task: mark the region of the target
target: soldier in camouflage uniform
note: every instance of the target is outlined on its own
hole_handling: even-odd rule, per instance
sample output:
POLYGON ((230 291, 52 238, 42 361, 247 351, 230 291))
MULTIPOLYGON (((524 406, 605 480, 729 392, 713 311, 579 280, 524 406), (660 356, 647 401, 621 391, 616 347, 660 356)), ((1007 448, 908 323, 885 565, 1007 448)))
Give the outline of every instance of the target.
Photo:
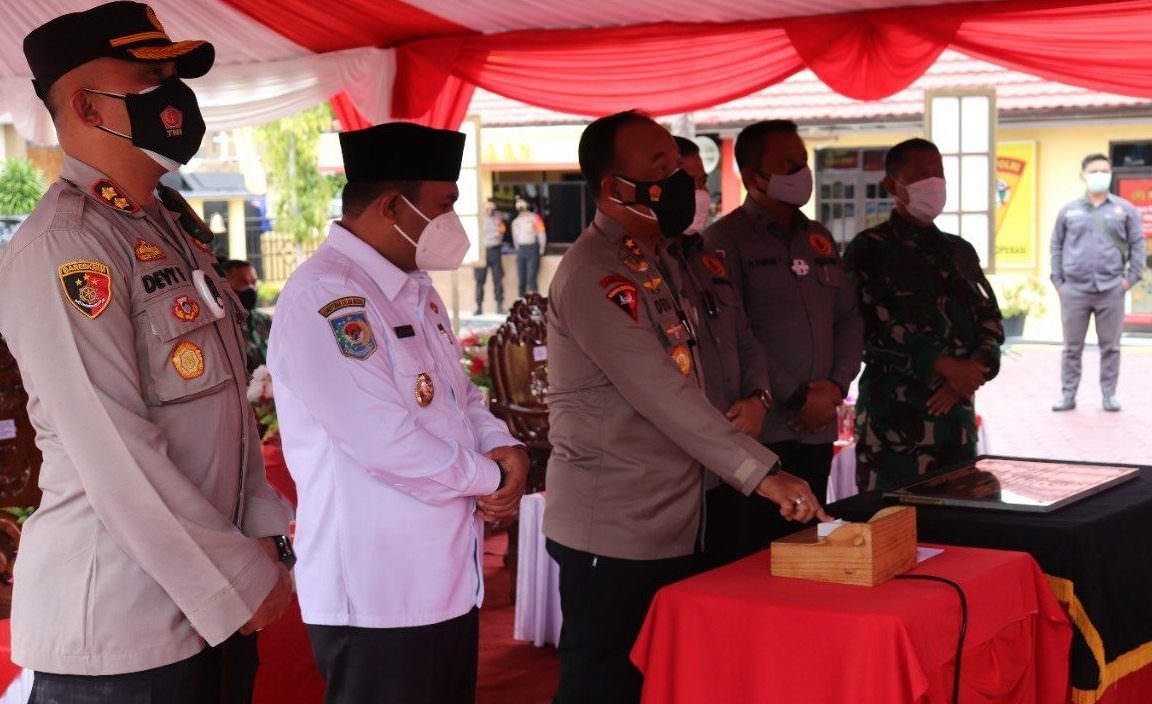
POLYGON ((897 203, 889 221, 857 235, 845 253, 845 263, 857 288, 861 313, 865 321, 865 364, 857 407, 857 482, 864 491, 915 477, 936 468, 975 457, 977 431, 972 399, 977 388, 998 373, 1003 332, 1001 313, 972 246, 957 236, 941 232, 933 223, 945 205, 945 186, 941 156, 933 143, 918 139, 899 144, 887 154, 884 186, 897 203))
POLYGON ((229 260, 222 265, 230 286, 237 295, 249 315, 247 322, 242 329, 246 351, 247 369, 250 374, 260 366, 266 364, 267 359, 268 339, 270 334, 271 316, 258 310, 257 276, 254 268, 250 262, 239 260, 229 260))

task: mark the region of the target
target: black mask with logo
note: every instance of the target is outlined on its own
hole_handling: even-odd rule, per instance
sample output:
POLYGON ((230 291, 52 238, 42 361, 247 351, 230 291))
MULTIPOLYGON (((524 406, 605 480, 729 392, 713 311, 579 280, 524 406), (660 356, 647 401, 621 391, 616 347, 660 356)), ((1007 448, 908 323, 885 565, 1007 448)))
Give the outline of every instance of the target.
POLYGON ((691 225, 695 215, 695 183, 691 176, 682 170, 678 170, 664 180, 652 181, 635 180, 619 175, 614 177, 632 186, 635 191, 634 200, 627 202, 616 200, 622 206, 644 205, 653 212, 664 237, 672 237, 680 235, 691 225))
POLYGON ((180 164, 186 164, 199 150, 206 128, 195 94, 188 85, 174 76, 152 89, 137 93, 122 94, 86 88, 86 92, 122 99, 125 103, 131 126, 131 136, 101 126, 97 126, 106 132, 129 140, 166 168, 173 171, 180 164))

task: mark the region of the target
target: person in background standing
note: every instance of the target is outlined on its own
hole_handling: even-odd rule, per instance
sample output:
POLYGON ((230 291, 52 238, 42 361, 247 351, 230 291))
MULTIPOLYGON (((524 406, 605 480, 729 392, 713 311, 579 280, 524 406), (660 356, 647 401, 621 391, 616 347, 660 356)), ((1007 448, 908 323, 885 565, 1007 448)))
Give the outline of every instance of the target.
POLYGON ((241 260, 228 260, 221 265, 231 289, 237 296, 248 315, 247 321, 242 327, 246 346, 247 368, 249 374, 267 361, 267 346, 271 328, 271 316, 257 309, 258 297, 257 285, 258 281, 255 269, 250 262, 241 260))
POLYGON ((675 140, 680 154, 680 168, 692 177, 695 187, 694 195, 695 201, 695 214, 692 222, 684 234, 702 234, 705 229, 710 222, 712 202, 711 196, 708 186, 708 176, 701 157, 699 146, 692 140, 677 136, 675 140))
POLYGON ((518 216, 513 220, 512 227, 513 241, 517 249, 517 263, 519 287, 519 296, 522 300, 529 293, 538 292, 538 275, 541 258, 546 248, 547 238, 544 222, 540 216, 533 212, 526 201, 517 199, 518 216))
POLYGON ((476 306, 475 315, 483 315, 484 288, 489 270, 492 274, 493 290, 497 314, 502 316, 505 312, 503 305, 503 276, 502 247, 504 236, 507 230, 503 215, 496 209, 494 198, 487 198, 485 211, 481 218, 481 233, 484 252, 482 261, 475 267, 474 274, 476 286, 475 293, 476 306))
POLYGON ((1094 316, 1100 353, 1100 381, 1104 411, 1117 412, 1122 408, 1116 396, 1120 364, 1120 343, 1123 326, 1125 293, 1141 280, 1145 264, 1146 246, 1140 213, 1129 201, 1109 192, 1112 181, 1111 161, 1104 154, 1092 154, 1083 159, 1081 177, 1087 188, 1085 195, 1066 205, 1058 214, 1051 240, 1051 279, 1060 296, 1064 341, 1062 365, 1062 398, 1051 409, 1058 412, 1074 409, 1081 375, 1084 341, 1090 317, 1094 316))

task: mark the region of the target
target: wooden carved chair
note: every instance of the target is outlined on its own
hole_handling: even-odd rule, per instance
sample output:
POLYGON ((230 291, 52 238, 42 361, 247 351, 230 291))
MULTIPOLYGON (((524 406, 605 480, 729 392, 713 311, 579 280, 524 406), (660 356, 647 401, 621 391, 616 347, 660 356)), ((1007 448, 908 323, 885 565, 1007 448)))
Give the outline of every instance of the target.
MULTIPOLYGON (((37 484, 42 457, 34 441, 34 431, 27 416, 26 405, 28 399, 15 360, 0 337, 0 508, 9 507, 25 508, 38 506, 42 495, 37 484)), ((10 612, 12 584, 12 569, 19 543, 20 529, 15 516, 0 511, 0 618, 8 618, 10 612)))
MULTIPOLYGON (((546 396, 548 387, 546 333, 547 298, 534 293, 514 304, 505 323, 493 334, 488 343, 489 365, 492 381, 490 408, 492 413, 506 422, 512 435, 528 448, 530 464, 526 493, 544 491, 547 461, 552 448, 548 440, 548 415, 546 396)), ((512 585, 512 598, 514 602, 517 576, 518 542, 518 520, 513 520, 508 527, 509 547, 504 561, 510 570, 512 585)))

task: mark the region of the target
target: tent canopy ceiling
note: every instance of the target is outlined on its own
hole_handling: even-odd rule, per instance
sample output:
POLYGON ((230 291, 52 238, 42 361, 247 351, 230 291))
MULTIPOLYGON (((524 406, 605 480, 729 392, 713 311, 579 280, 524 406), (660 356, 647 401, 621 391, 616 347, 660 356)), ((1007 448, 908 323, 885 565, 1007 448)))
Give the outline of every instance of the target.
MULTIPOLYGON (((634 106, 664 115, 704 108, 758 91, 808 68, 830 88, 854 100, 878 100, 908 88, 949 47, 973 57, 1056 81, 1129 96, 1152 97, 1152 75, 1140 68, 1152 64, 1152 43, 1129 41, 1123 51, 1099 52, 1097 36, 1112 36, 1117 25, 1140 37, 1152 30, 1152 0, 974 0, 966 2, 939 0, 636 0, 483 0, 344 0, 334 4, 309 0, 155 0, 151 3, 174 39, 207 38, 218 47, 217 68, 195 83, 211 128, 266 122, 332 95, 339 118, 348 128, 391 119, 411 119, 438 126, 458 126, 476 86, 540 107, 577 114, 599 114, 634 106)), ((0 27, 0 111, 10 112, 19 130, 37 141, 52 142, 51 125, 32 94, 21 46, 25 33, 56 15, 97 5, 93 0, 0 0, 7 21, 0 27)))

